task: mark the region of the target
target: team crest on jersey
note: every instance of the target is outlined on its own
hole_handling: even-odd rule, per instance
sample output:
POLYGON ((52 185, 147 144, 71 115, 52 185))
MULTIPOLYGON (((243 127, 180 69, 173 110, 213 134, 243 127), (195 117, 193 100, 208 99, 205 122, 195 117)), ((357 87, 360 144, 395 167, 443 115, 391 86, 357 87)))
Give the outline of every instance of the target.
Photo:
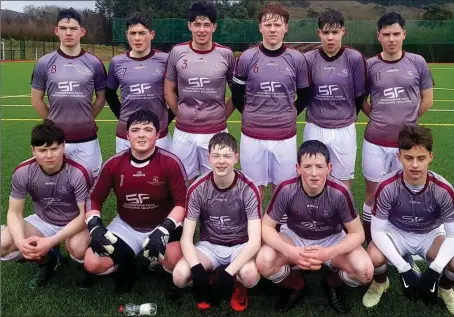
POLYGON ((33 182, 32 185, 32 191, 37 192, 39 190, 38 183, 39 182, 33 182))
POLYGON ((224 68, 222 63, 217 62, 214 64, 212 64, 208 67, 211 69, 217 71, 222 71, 223 69, 224 68))
POLYGON ((153 74, 155 75, 159 75, 160 76, 164 74, 164 70, 162 69, 157 68, 153 74))
POLYGON ((147 181, 147 183, 151 185, 156 186, 163 184, 165 182, 160 182, 159 180, 159 176, 153 176, 152 179, 152 181, 147 181))
POLYGON ((349 75, 348 71, 347 69, 343 69, 342 72, 336 74, 339 76, 342 77, 348 77, 349 75))
POLYGON ((406 77, 405 75, 404 78, 408 79, 412 79, 416 77, 413 72, 414 71, 407 71, 406 77))

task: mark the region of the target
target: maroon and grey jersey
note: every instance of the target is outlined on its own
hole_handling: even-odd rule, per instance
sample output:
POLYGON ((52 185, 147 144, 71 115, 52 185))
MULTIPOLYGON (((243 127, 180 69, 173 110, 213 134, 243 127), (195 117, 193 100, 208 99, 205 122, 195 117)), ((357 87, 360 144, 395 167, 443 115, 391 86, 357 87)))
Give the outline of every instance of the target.
POLYGON ((370 102, 371 106, 370 119, 367 125, 365 133, 365 139, 369 142, 380 146, 391 147, 398 147, 397 141, 399 132, 401 128, 404 124, 416 124, 421 100, 420 91, 434 87, 434 82, 426 62, 422 56, 407 52, 403 52, 402 58, 395 61, 384 61, 380 54, 370 58, 367 61, 368 70, 367 91, 370 95, 370 102))
POLYGON ((326 55, 322 48, 310 51, 305 54, 308 64, 309 73, 311 77, 312 91, 312 103, 307 107, 306 114, 306 121, 317 125, 324 128, 342 128, 350 125, 357 120, 355 98, 365 94, 365 88, 367 72, 366 67, 366 61, 360 52, 351 48, 343 47, 335 56, 330 57, 326 55))
POLYGON ((232 185, 224 189, 219 189, 214 182, 213 172, 209 172, 201 177, 189 188, 187 197, 186 208, 186 218, 190 220, 196 221, 200 218, 200 240, 209 242, 215 244, 230 246, 244 243, 248 241, 248 220, 257 219, 261 219, 261 204, 259 192, 253 181, 240 171, 235 170, 235 177, 232 185))
POLYGON ((296 109, 294 105, 296 97, 296 89, 309 86, 309 79, 306 59, 299 51, 284 47, 277 54, 267 50, 260 45, 248 49, 238 58, 234 74, 235 82, 246 84, 245 103, 242 115, 242 133, 250 137, 263 140, 282 140, 290 138, 296 135, 296 109))
POLYGON ((429 170, 426 183, 422 190, 416 193, 411 191, 405 183, 403 179, 403 171, 401 170, 389 174, 378 184, 373 207, 372 212, 375 217, 383 220, 387 220, 396 227, 404 231, 422 234, 428 233, 439 226, 443 223, 450 223, 454 222, 454 191, 452 185, 439 175, 429 170))
POLYGON ((352 194, 348 188, 339 181, 331 177, 328 177, 325 188, 322 193, 314 197, 309 196, 304 192, 300 176, 283 182, 277 188, 267 209, 267 214, 275 221, 279 223, 283 216, 287 216, 286 225, 300 237, 306 239, 315 240, 322 239, 331 235, 339 233, 343 230, 343 224, 353 221, 358 215, 352 194))
POLYGON ((154 112, 158 116, 160 125, 160 138, 165 137, 168 132, 168 120, 167 107, 164 100, 163 91, 163 86, 168 54, 152 49, 149 55, 142 58, 134 58, 130 56, 130 52, 114 57, 110 63, 107 80, 107 85, 110 89, 117 90, 120 86, 121 96, 121 104, 119 121, 117 127, 116 136, 126 140, 126 123, 129 116, 136 111, 142 109, 148 109, 154 112))
POLYGON ((217 133, 226 129, 225 93, 227 83, 231 84, 235 60, 233 53, 230 48, 213 43, 212 48, 206 51, 201 51, 197 50, 192 47, 192 42, 187 42, 174 46, 169 54, 167 69, 165 79, 177 83, 178 93, 178 109, 176 126, 179 130, 191 133, 208 134, 213 133, 217 133))
POLYGON ((77 204, 85 202, 92 184, 92 173, 88 171, 85 167, 65 156, 61 170, 52 174, 45 174, 34 157, 18 165, 15 170, 12 177, 12 187, 10 196, 15 199, 25 199, 28 193, 33 201, 34 212, 37 216, 48 223, 59 226, 64 226, 79 215, 80 211, 77 204))
POLYGON ((95 210, 100 211, 112 188, 116 196, 117 210, 120 218, 136 230, 142 232, 151 231, 164 220, 175 206, 185 207, 185 200, 189 183, 182 163, 174 154, 157 147, 149 160, 141 163, 134 162, 130 149, 114 155, 105 162, 87 200, 86 211, 95 210))
POLYGON ((94 117, 92 113, 92 103, 93 93, 104 90, 106 85, 106 71, 102 62, 95 56, 82 50, 78 56, 68 56, 59 49, 58 50, 48 54, 40 58, 35 66, 32 77, 31 86, 35 89, 46 92, 49 100, 49 114, 48 119, 53 121, 64 130, 66 142, 78 142, 87 141, 96 138, 97 132, 97 128, 94 117))

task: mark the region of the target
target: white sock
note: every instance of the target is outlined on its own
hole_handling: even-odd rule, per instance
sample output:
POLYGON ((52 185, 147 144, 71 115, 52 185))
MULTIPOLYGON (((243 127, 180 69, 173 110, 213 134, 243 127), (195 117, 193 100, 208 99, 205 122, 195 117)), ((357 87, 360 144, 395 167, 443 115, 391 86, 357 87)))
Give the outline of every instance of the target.
POLYGON ((283 265, 277 273, 267 278, 268 279, 272 281, 274 283, 278 283, 285 279, 289 274, 290 274, 291 270, 290 266, 287 264, 285 265, 283 265))
POLYGON ((341 280, 347 285, 351 287, 357 287, 361 285, 361 283, 355 280, 351 279, 348 275, 348 273, 342 270, 339 270, 338 274, 341 280))

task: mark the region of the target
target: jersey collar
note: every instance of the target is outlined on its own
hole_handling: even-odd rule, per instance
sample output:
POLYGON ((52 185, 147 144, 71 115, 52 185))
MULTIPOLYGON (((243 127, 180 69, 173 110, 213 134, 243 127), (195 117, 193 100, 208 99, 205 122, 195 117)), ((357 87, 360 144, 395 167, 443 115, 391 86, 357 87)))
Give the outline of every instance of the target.
POLYGON ((128 150, 130 155, 131 164, 136 167, 140 168, 145 166, 149 164, 153 159, 158 151, 158 147, 155 147, 155 148, 152 154, 148 157, 142 160, 140 160, 134 157, 131 149, 128 150))
POLYGON ((133 57, 130 55, 131 51, 128 51, 126 54, 127 57, 135 61, 142 61, 146 60, 150 58, 155 54, 155 51, 152 47, 150 51, 151 52, 145 56, 139 58, 133 57))
POLYGON ((86 51, 83 49, 81 49, 80 53, 76 56, 71 56, 66 54, 59 48, 58 47, 57 52, 58 54, 63 57, 69 59, 74 59, 79 57, 85 54, 86 51))
POLYGON ((219 192, 224 192, 228 191, 233 188, 236 184, 238 179, 238 174, 236 170, 234 170, 235 175, 232 184, 226 188, 222 189, 217 186, 214 180, 214 174, 211 170, 210 175, 210 179, 214 188, 219 192))
POLYGON ((265 55, 269 57, 277 57, 284 53, 286 49, 286 47, 283 43, 281 47, 276 50, 270 50, 264 47, 262 42, 259 46, 260 51, 265 55))
POLYGON ((428 186, 429 182, 429 173, 427 173, 427 176, 426 181, 424 186, 419 192, 415 192, 408 188, 403 178, 403 171, 402 169, 400 176, 401 181, 403 186, 406 190, 408 192, 413 195, 419 195, 425 192, 428 186))
POLYGON ((210 49, 208 50, 198 50, 194 48, 193 49, 192 41, 189 41, 189 46, 191 50, 198 54, 207 54, 211 52, 215 49, 216 45, 216 43, 214 42, 212 42, 212 45, 210 49))
POLYGON ((328 56, 323 49, 324 48, 319 48, 319 53, 322 58, 326 61, 328 62, 332 62, 336 60, 344 53, 345 49, 344 45, 343 47, 342 45, 340 49, 336 54, 337 55, 332 56, 328 56))
POLYGON ((405 55, 405 51, 403 50, 402 49, 402 54, 401 58, 398 59, 393 61, 384 60, 381 55, 381 53, 377 54, 378 59, 379 59, 383 62, 389 64, 394 64, 399 62, 403 59, 405 55))

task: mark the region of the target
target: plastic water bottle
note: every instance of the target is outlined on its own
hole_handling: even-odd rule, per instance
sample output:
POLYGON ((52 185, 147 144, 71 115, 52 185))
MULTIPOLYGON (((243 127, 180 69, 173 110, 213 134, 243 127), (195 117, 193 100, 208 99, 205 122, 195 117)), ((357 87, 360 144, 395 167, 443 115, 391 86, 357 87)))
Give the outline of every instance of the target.
POLYGON ((156 315, 157 311, 157 304, 153 303, 147 303, 139 305, 128 303, 130 304, 122 305, 119 308, 119 312, 124 314, 128 316, 152 316, 156 315))

